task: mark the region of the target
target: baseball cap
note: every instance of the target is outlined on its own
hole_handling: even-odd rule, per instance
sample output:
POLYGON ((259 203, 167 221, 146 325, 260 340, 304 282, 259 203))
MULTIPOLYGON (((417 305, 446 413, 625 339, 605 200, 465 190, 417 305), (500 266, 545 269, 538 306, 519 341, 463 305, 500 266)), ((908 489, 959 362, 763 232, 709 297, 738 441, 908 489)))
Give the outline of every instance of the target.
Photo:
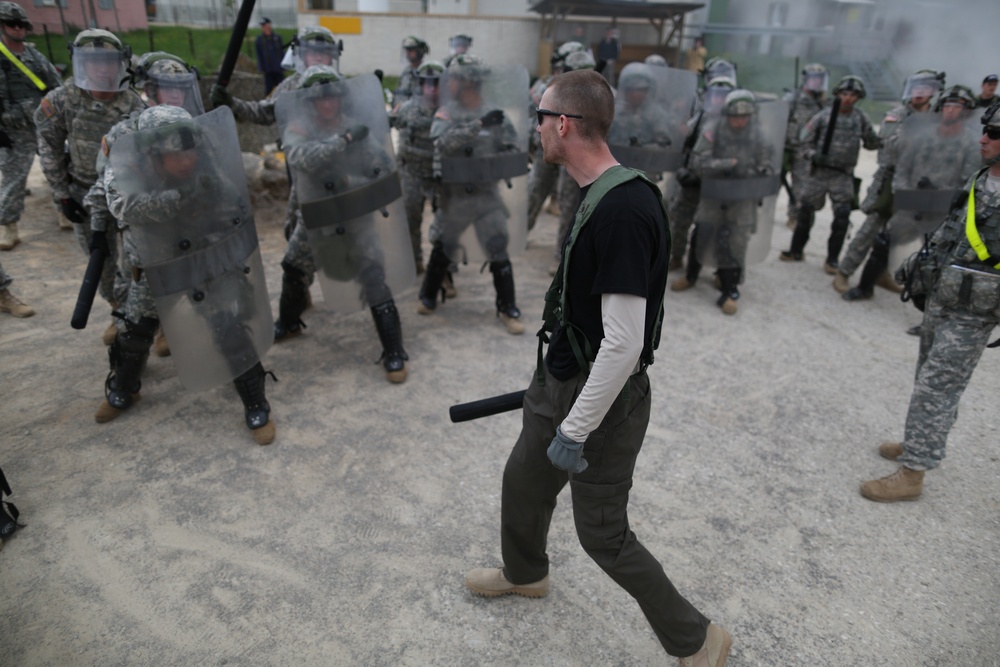
POLYGON ((997 74, 990 74, 984 78, 983 83, 997 83, 1000 79, 997 74))
POLYGON ((260 21, 260 25, 269 24, 271 23, 271 19, 267 17, 263 17, 260 21))

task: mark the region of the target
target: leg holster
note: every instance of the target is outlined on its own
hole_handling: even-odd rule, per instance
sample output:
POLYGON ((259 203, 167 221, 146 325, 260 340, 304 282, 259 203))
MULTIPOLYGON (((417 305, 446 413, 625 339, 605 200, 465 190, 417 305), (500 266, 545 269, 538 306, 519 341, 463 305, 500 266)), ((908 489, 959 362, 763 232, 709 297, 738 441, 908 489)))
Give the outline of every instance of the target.
POLYGON ((301 315, 308 306, 308 300, 309 288, 305 273, 287 262, 282 262, 283 273, 281 294, 279 301, 279 318, 275 325, 275 338, 279 339, 290 333, 294 333, 305 326, 301 319, 301 315))
POLYGON ((383 348, 382 361, 387 372, 397 372, 402 370, 408 357, 403 347, 402 332, 398 311, 392 299, 371 308, 371 312, 378 335, 383 348))
POLYGON ((120 410, 129 407, 132 402, 132 395, 138 393, 141 387, 141 375, 145 367, 159 322, 156 318, 144 317, 137 323, 125 320, 125 330, 118 333, 108 351, 111 370, 105 382, 105 393, 109 404, 120 410))
POLYGON ((496 293, 496 303, 497 311, 513 318, 520 318, 520 312, 516 305, 515 296, 515 289, 512 266, 509 260, 497 262, 490 262, 490 269, 493 276, 493 280, 496 293))
POLYGON ((849 217, 850 213, 850 209, 846 207, 838 207, 835 211, 835 216, 832 222, 830 235, 828 241, 828 246, 827 263, 831 266, 837 267, 839 258, 848 230, 850 222, 849 217))
POLYGON ((273 373, 263 371, 262 364, 258 361, 255 365, 234 379, 234 385, 244 405, 247 426, 251 429, 255 429, 265 426, 269 420, 269 412, 270 408, 265 396, 265 378, 269 374, 274 378, 273 373))
POLYGON ((442 286, 449 269, 450 261, 444 251, 442 241, 434 241, 432 250, 419 294, 420 300, 430 309, 435 308, 439 294, 443 304, 445 297, 442 286))
POLYGON ((801 255, 809 239, 811 230, 815 219, 815 212, 812 206, 803 203, 800 208, 795 229, 792 238, 790 252, 794 255, 801 255))

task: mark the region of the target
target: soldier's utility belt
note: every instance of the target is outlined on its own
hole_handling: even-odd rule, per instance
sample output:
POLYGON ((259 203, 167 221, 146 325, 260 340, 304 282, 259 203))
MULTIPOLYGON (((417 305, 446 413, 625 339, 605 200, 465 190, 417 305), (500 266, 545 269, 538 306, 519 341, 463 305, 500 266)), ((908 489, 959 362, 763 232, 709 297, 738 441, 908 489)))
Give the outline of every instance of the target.
POLYGON ((939 305, 952 308, 962 308, 978 315, 1000 315, 1000 272, 985 264, 964 262, 960 262, 944 266, 941 270, 935 289, 935 299, 939 305))

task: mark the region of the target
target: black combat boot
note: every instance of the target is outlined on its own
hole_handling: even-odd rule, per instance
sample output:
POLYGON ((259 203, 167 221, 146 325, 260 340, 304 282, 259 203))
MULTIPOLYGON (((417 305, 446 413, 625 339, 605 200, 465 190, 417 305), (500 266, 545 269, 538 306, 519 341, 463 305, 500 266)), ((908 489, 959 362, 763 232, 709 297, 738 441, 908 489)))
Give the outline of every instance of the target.
POLYGON ((839 266, 839 256, 843 246, 850 224, 849 216, 850 210, 838 210, 832 222, 830 235, 828 239, 828 251, 826 260, 824 266, 824 271, 830 275, 835 275, 839 266))
POLYGON ((889 251, 889 235, 883 231, 876 236, 870 256, 863 269, 858 285, 842 295, 843 300, 851 301, 872 299, 874 292, 874 288, 880 276, 885 272, 888 265, 889 251))
POLYGON ((445 292, 442 287, 445 280, 449 273, 450 261, 444 251, 442 241, 435 241, 433 246, 419 294, 420 304, 417 311, 422 314, 429 314, 436 309, 438 295, 443 303, 445 299, 445 292))
POLYGON ((251 429, 255 441, 261 445, 271 444, 275 436, 275 425, 269 418, 270 407, 265 396, 265 377, 270 374, 274 378, 273 373, 265 372, 259 360, 254 366, 234 379, 234 385, 244 405, 246 425, 251 429))
POLYGON ((810 206, 806 205, 802 205, 799 210, 798 218, 792 238, 791 243, 791 248, 787 251, 782 251, 780 255, 780 260, 791 261, 802 261, 804 257, 804 248, 809 239, 811 230, 815 219, 815 210, 810 206))
POLYGON ((101 403, 95 414, 95 419, 99 424, 111 421, 138 399, 141 386, 141 375, 145 367, 159 322, 157 319, 143 317, 138 324, 125 320, 125 331, 119 332, 108 349, 109 361, 111 369, 105 383, 106 400, 101 403))
POLYGON ((383 348, 381 360, 386 371, 388 380, 393 383, 403 383, 407 376, 405 361, 409 359, 403 347, 401 325, 398 311, 392 299, 371 308, 372 315, 379 338, 383 348))
POLYGON ((524 326, 519 319, 521 314, 515 303, 515 289, 512 266, 509 259, 497 262, 490 262, 490 269, 493 276, 493 280, 496 293, 496 300, 497 314, 503 322, 509 333, 514 334, 523 334, 524 326))
POLYGON ((274 340, 278 341, 285 338, 299 335, 306 326, 301 319, 301 315, 309 305, 309 287, 305 273, 286 262, 282 262, 283 273, 281 294, 279 301, 279 316, 274 325, 274 340))

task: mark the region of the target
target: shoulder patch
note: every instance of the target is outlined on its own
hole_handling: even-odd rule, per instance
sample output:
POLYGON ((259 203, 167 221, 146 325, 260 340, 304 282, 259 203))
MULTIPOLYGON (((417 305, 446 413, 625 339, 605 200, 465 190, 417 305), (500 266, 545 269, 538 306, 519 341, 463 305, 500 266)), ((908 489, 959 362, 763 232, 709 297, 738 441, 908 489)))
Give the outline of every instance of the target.
POLYGON ((441 106, 434 115, 434 118, 442 120, 450 120, 450 117, 446 108, 441 106))
POLYGON ((106 135, 101 138, 101 151, 106 158, 109 154, 110 148, 106 135))
POLYGON ((885 115, 882 122, 887 122, 892 123, 900 121, 900 118, 896 115, 890 112, 885 115))
POLYGON ((39 107, 42 113, 46 118, 50 118, 55 115, 56 112, 48 97, 42 99, 39 107))
POLYGON ((707 128, 703 133, 703 137, 710 142, 714 142, 714 133, 712 128, 707 128))

